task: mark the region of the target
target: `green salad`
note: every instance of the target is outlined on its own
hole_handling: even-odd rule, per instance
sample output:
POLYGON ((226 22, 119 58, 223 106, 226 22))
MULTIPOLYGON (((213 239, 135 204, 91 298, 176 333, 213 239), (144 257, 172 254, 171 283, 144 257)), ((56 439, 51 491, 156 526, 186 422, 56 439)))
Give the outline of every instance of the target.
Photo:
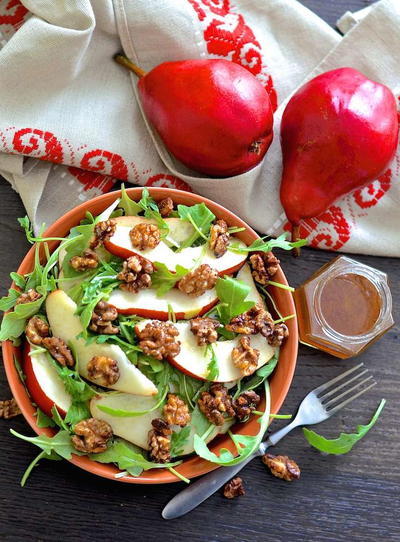
POLYGON ((43 458, 55 460, 71 458, 71 454, 87 455, 96 462, 114 464, 118 469, 116 477, 128 476, 137 477, 147 469, 165 468, 186 481, 176 468, 189 453, 221 465, 232 465, 243 460, 257 448, 271 419, 268 380, 279 360, 279 349, 289 335, 285 320, 294 315, 280 315, 268 290, 270 284, 289 289, 273 279, 280 263, 270 250, 276 248, 288 250, 305 242, 289 243, 283 235, 275 239, 259 239, 248 247, 235 235, 244 229, 217 218, 204 203, 189 206, 177 205, 170 197, 156 203, 145 188, 139 201, 133 201, 123 187, 121 197, 97 217, 88 214, 65 238, 45 238, 42 231, 35 237, 28 218, 20 219, 28 240, 35 245, 34 269, 26 275, 10 273, 15 285, 0 302, 0 309, 6 312, 0 330, 0 339, 23 344, 23 364, 18 369, 37 411, 37 426, 56 428, 54 436, 27 437, 12 431, 14 435, 38 446, 42 450, 23 475, 23 484, 36 463, 43 458), (259 433, 254 436, 235 434, 229 430, 233 424, 246 422, 251 415, 259 419, 259 433), (214 453, 207 444, 219 434, 229 432, 237 453, 222 449, 214 453), (265 411, 258 410, 263 394, 266 400, 265 411), (50 252, 49 242, 58 242, 57 248, 50 252))

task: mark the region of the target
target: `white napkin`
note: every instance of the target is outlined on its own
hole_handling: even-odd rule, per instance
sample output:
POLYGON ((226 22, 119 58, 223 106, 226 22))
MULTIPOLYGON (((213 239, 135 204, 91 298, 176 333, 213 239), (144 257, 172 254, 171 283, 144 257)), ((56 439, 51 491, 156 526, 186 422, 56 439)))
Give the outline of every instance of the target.
MULTIPOLYGON (((142 185, 175 187, 194 190, 229 207, 261 232, 276 234, 285 226, 285 219, 278 195, 281 167, 279 121, 285 102, 301 83, 317 73, 348 64, 386 84, 398 95, 399 51, 400 6, 396 0, 383 0, 363 14, 345 14, 340 23, 343 32, 349 30, 343 38, 318 17, 294 0, 216 0, 62 0, 24 0, 20 3, 0 0, 0 131, 0 172, 19 193, 36 228, 43 222, 50 223, 74 205, 112 188, 115 177, 142 185), (263 162, 249 173, 227 179, 208 179, 188 170, 173 159, 143 118, 137 98, 135 77, 113 62, 112 55, 122 47, 126 54, 147 71, 162 61, 201 57, 221 57, 240 63, 257 76, 278 106, 275 117, 275 139, 263 162)), ((398 240, 400 191, 398 180, 398 164, 395 160, 386 174, 369 186, 346 197, 317 219, 306 221, 303 228, 313 246, 351 252, 400 256, 400 244, 398 240)))

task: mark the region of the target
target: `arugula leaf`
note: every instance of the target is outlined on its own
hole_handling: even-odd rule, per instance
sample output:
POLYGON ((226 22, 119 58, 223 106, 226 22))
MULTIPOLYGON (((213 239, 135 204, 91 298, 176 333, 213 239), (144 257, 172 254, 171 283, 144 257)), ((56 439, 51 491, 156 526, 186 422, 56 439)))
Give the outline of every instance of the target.
POLYGON ((65 422, 73 426, 82 420, 90 418, 91 416, 90 410, 86 401, 73 401, 65 417, 65 422))
POLYGON ((182 455, 183 451, 184 451, 184 447, 188 440, 190 435, 191 430, 189 424, 177 432, 173 432, 171 438, 171 449, 170 453, 171 457, 176 457, 182 455))
POLYGON ((205 349, 205 355, 211 354, 210 360, 207 366, 207 380, 212 381, 216 380, 218 378, 219 372, 218 361, 213 344, 208 344, 205 349))
POLYGON ((111 415, 115 417, 132 417, 141 416, 148 413, 153 411, 160 407, 164 402, 167 394, 169 390, 168 387, 165 387, 159 397, 159 399, 154 406, 146 410, 138 411, 130 411, 122 409, 117 409, 104 405, 98 404, 97 407, 99 410, 111 415))
MULTIPOLYGON (((72 401, 78 403, 87 401, 97 394, 80 376, 76 369, 69 368, 66 366, 62 367, 49 355, 48 357, 51 361, 63 383, 65 387, 66 392, 71 395, 72 401)), ((74 357, 76 359, 75 354, 74 357)))
POLYGON ((49 417, 41 410, 37 407, 36 414, 36 422, 38 427, 41 428, 51 427, 55 427, 55 424, 53 420, 49 417))
POLYGON ((192 246, 195 241, 200 237, 207 241, 211 226, 216 217, 207 207, 204 203, 191 206, 179 205, 178 204, 177 209, 180 219, 189 221, 193 226, 195 230, 191 236, 182 243, 179 250, 192 246))
POLYGON ((41 297, 35 301, 27 303, 16 305, 14 311, 5 314, 2 321, 0 331, 0 341, 11 340, 17 339, 24 331, 27 319, 36 314, 39 310, 45 298, 46 294, 44 288, 38 286, 37 290, 41 297))
POLYGON ((270 252, 274 248, 280 248, 284 250, 290 250, 297 247, 301 247, 307 244, 307 239, 301 239, 295 242, 290 242, 286 240, 287 234, 286 232, 275 239, 269 239, 267 242, 268 235, 254 241, 251 245, 244 247, 239 245, 233 241, 229 246, 228 249, 235 253, 239 253, 243 254, 255 251, 270 252))
POLYGON ((9 310, 15 306, 17 299, 18 299, 22 293, 12 288, 8 290, 8 296, 4 296, 4 297, 0 299, 0 310, 5 312, 9 310))
POLYGON ((255 301, 244 301, 251 289, 248 285, 241 281, 228 276, 223 277, 225 278, 218 278, 216 284, 216 291, 220 302, 216 307, 221 323, 226 324, 235 316, 247 311, 255 305, 255 301))
POLYGON ((209 383, 201 381, 186 375, 174 367, 170 366, 169 373, 169 380, 173 387, 175 393, 179 396, 193 408, 195 407, 195 399, 200 392, 205 390, 209 388, 209 383))
POLYGON ((124 212, 126 216, 135 216, 139 214, 143 210, 141 206, 135 201, 131 199, 127 193, 124 183, 121 186, 121 198, 119 206, 124 212))
POLYGON ((156 269, 152 276, 152 287, 156 290, 158 298, 166 294, 169 290, 173 288, 178 281, 190 271, 186 268, 180 265, 176 265, 175 272, 171 272, 165 264, 160 262, 153 262, 156 269))
POLYGON ((11 279, 13 280, 17 287, 24 291, 25 288, 25 284, 26 280, 24 276, 19 274, 15 272, 11 272, 10 275, 11 279))
POLYGON ((138 476, 145 470, 156 468, 166 468, 175 466, 181 463, 180 461, 172 463, 154 463, 147 460, 143 455, 142 451, 139 447, 120 439, 116 439, 106 451, 96 454, 89 455, 90 458, 101 463, 115 463, 122 471, 126 471, 133 476, 138 476))
POLYGON ((34 467, 38 464, 41 459, 46 458, 44 459, 59 461, 64 459, 55 452, 54 451, 49 454, 46 454, 46 452, 42 451, 33 460, 29 465, 25 471, 22 478, 20 483, 21 487, 24 487, 27 480, 34 467))
MULTIPOLYGON (((257 420, 261 426, 258 434, 254 436, 251 436, 229 433, 236 447, 238 456, 233 455, 228 449, 224 448, 220 449, 220 454, 218 456, 209 450, 203 438, 201 438, 197 433, 194 437, 194 447, 195 451, 200 457, 217 464, 224 466, 232 466, 240 463, 252 454, 258 447, 262 440, 269 423, 270 416, 270 411, 268 407, 261 417, 257 420)), ((266 379, 264 382, 265 391, 267 399, 267 404, 269 404, 269 387, 268 382, 266 379)))
POLYGON ((69 432, 62 430, 52 437, 49 437, 45 435, 41 435, 34 437, 29 437, 21 434, 12 429, 10 429, 11 434, 21 439, 36 445, 44 451, 46 455, 50 455, 55 452, 64 459, 70 459, 72 454, 72 453, 80 455, 78 451, 72 445, 69 432))
POLYGON ((156 202, 151 197, 147 188, 143 188, 142 192, 142 196, 137 204, 144 212, 144 217, 155 220, 161 234, 161 238, 165 238, 169 232, 169 227, 166 221, 162 217, 156 202))
POLYGON ((51 410, 52 414, 52 419, 57 426, 61 429, 66 431, 70 434, 70 430, 69 428, 66 424, 64 420, 61 416, 55 404, 52 408, 51 410))
POLYGON ((385 405, 386 400, 382 399, 375 413, 370 421, 367 425, 357 425, 357 433, 341 433, 337 439, 327 439, 313 431, 303 427, 303 434, 310 445, 322 452, 337 455, 348 453, 357 442, 367 434, 370 429, 374 426, 380 415, 385 405))

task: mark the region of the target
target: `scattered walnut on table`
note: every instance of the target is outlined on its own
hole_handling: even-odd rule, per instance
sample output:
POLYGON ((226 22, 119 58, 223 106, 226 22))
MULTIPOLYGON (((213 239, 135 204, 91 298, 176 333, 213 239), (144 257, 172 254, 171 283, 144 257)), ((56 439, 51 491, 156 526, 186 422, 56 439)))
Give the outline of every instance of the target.
POLYGON ((70 264, 72 268, 79 272, 83 272, 88 270, 97 268, 99 263, 99 259, 95 251, 91 249, 87 249, 83 251, 82 255, 76 255, 70 259, 70 264))
POLYGON ((260 402, 261 398, 254 390, 250 390, 244 392, 237 397, 233 402, 233 406, 235 413, 236 418, 241 422, 246 421, 252 412, 257 407, 260 402))
POLYGON ((299 467, 296 462, 292 460, 287 456, 283 456, 281 455, 275 456, 271 454, 266 454, 262 456, 263 463, 270 469, 272 474, 277 477, 283 479, 287 481, 291 481, 295 479, 299 479, 301 471, 299 467))
POLYGON ((8 400, 4 400, 0 401, 0 418, 6 419, 10 419, 21 414, 21 411, 19 407, 14 398, 12 398, 8 400))
POLYGON ((223 490, 223 494, 226 498, 231 499, 236 498, 236 497, 245 495, 245 491, 243 483, 243 480, 239 477, 235 477, 226 484, 225 485, 223 490))
POLYGON ((36 290, 31 288, 27 292, 23 293, 17 298, 16 305, 24 304, 36 301, 37 300, 42 297, 36 290))
POLYGON ((210 237, 209 244, 210 248, 214 251, 215 256, 218 258, 222 257, 227 251, 230 235, 228 231, 228 225, 223 219, 215 221, 217 222, 211 226, 210 233, 210 237))
POLYGON ((157 205, 160 213, 163 218, 165 218, 169 216, 173 210, 174 206, 174 204, 173 200, 169 197, 162 199, 157 205))
POLYGON ((75 435, 71 437, 72 443, 76 450, 85 453, 99 453, 105 451, 107 448, 109 440, 112 438, 113 434, 112 428, 106 421, 95 418, 88 418, 90 419, 82 420, 75 425, 73 430, 75 435))
POLYGON ((163 415, 168 424, 173 425, 178 425, 182 427, 186 426, 190 422, 191 418, 189 411, 188 405, 181 399, 177 395, 170 393, 168 396, 167 402, 164 406, 163 411, 163 415))
POLYGON ((207 290, 211 289, 215 286, 218 276, 218 271, 212 268, 207 264, 202 264, 194 270, 185 275, 177 284, 179 290, 190 296, 197 297, 203 295, 207 290))
POLYGON ((105 356, 94 356, 89 362, 87 366, 88 377, 97 381, 101 385, 106 387, 115 384, 118 380, 120 376, 120 373, 117 361, 109 357, 105 356))
POLYGON ((161 237, 160 231, 157 225, 143 222, 141 222, 133 227, 130 231, 129 234, 132 245, 136 248, 140 250, 153 249, 160 243, 161 237))
POLYGON ((132 293, 137 293, 140 289, 144 289, 150 287, 152 282, 151 279, 151 275, 154 271, 154 266, 149 260, 136 256, 132 256, 124 261, 121 272, 116 277, 123 282, 119 285, 120 289, 128 291, 132 293))
POLYGON ((178 329, 173 324, 156 320, 147 323, 145 327, 141 330, 137 330, 136 333, 140 343, 138 345, 144 353, 144 354, 152 356, 159 360, 170 356, 173 357, 178 355, 180 351, 180 343, 176 338, 179 334, 178 329))
POLYGON ((149 431, 148 441, 149 443, 149 454, 152 461, 160 463, 166 463, 170 461, 171 457, 170 458, 171 438, 172 430, 167 422, 161 418, 157 418, 151 421, 153 429, 149 431))
POLYGON ((274 347, 276 347, 281 346, 284 341, 289 335, 289 331, 287 327, 284 323, 279 323, 274 325, 271 336, 270 334, 267 339, 269 344, 274 347))
POLYGON ((50 329, 48 324, 38 316, 32 316, 28 321, 25 328, 25 334, 28 340, 33 344, 39 346, 43 343, 43 339, 50 336, 50 329))
POLYGON ((228 392, 227 388, 221 383, 215 383, 210 386, 209 391, 202 392, 198 401, 199 408, 211 423, 218 426, 222 426, 225 420, 224 414, 231 416, 235 416, 235 412, 232 406, 232 399, 228 392))
POLYGON ((255 370, 257 369, 260 352, 256 349, 251 347, 250 340, 249 336, 242 336, 239 340, 238 346, 233 349, 231 354, 232 360, 234 364, 241 372, 243 376, 248 376, 254 373, 255 370))
POLYGON ((47 337, 42 340, 42 344, 49 352, 54 359, 62 366, 66 366, 72 368, 75 364, 71 351, 68 347, 64 340, 57 337, 47 337))
POLYGON ((119 334, 119 327, 112 324, 118 317, 118 313, 116 308, 104 301, 99 301, 95 307, 93 311, 89 328, 92 331, 101 334, 119 334))
POLYGON ((91 241, 90 246, 91 249, 95 249, 105 241, 110 239, 114 235, 116 228, 116 221, 113 219, 107 219, 109 220, 102 221, 96 224, 94 231, 94 239, 91 241))
POLYGON ((274 256, 272 252, 266 253, 256 253, 251 255, 249 259, 252 270, 252 274, 256 282, 262 285, 266 285, 271 278, 276 274, 280 261, 274 256))
POLYGON ((271 335, 273 331, 274 325, 272 317, 260 304, 256 304, 256 305, 244 313, 240 314, 232 319, 228 325, 226 325, 226 329, 233 332, 247 335, 260 333, 264 336, 267 337, 271 335))
POLYGON ((202 346, 216 342, 218 337, 217 329, 220 325, 219 321, 215 319, 207 317, 203 318, 200 317, 190 320, 190 328, 192 333, 196 336, 198 345, 202 346))

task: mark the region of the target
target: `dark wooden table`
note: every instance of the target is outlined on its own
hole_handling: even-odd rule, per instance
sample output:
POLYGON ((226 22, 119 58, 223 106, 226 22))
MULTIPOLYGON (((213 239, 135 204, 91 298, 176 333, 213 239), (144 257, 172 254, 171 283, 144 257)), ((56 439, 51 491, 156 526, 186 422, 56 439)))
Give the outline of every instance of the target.
MULTIPOLYGON (((379 385, 336 416, 317 428, 329 438, 338 435, 340 431, 352 431, 358 423, 367 423, 382 396, 387 399, 387 405, 377 425, 349 454, 342 456, 324 456, 309 447, 298 429, 277 446, 276 451, 289 455, 297 460, 302 470, 301 480, 289 484, 272 477, 257 459, 242 472, 248 495, 231 502, 217 494, 188 516, 169 522, 162 521, 160 514, 162 508, 185 484, 179 484, 148 487, 118 483, 94 477, 65 462, 43 462, 32 474, 27 486, 23 490, 19 485, 21 474, 37 452, 32 446, 16 439, 8 433, 10 427, 27 434, 32 432, 22 418, 0 422, 0 539, 10 541, 40 540, 91 541, 125 540, 168 541, 300 541, 345 541, 400 540, 400 524, 398 515, 400 470, 400 457, 398 436, 399 412, 399 324, 360 357, 374 375, 379 385)), ((4 294, 9 283, 8 273, 16 269, 28 246, 16 223, 16 217, 24 215, 24 209, 18 197, 4 180, 0 180, 0 217, 1 239, 0 266, 0 294, 4 294)), ((312 349, 301 346, 295 378, 282 412, 292 413, 307 390, 333 377, 347 367, 354 365, 354 361, 343 362, 312 349)), ((282 255, 283 267, 292 285, 297 286, 316 269, 333 257, 330 253, 304 249, 301 259, 295 260, 287 255, 282 255)), ((332 24, 347 9, 357 9, 369 4, 367 0, 303 0, 305 4, 332 24)), ((390 276, 397 320, 400 315, 400 259, 359 256, 359 260, 387 272, 390 276)), ((4 372, 0 368, 0 399, 10 395, 4 372)), ((281 425, 275 421, 273 429, 281 425)))

